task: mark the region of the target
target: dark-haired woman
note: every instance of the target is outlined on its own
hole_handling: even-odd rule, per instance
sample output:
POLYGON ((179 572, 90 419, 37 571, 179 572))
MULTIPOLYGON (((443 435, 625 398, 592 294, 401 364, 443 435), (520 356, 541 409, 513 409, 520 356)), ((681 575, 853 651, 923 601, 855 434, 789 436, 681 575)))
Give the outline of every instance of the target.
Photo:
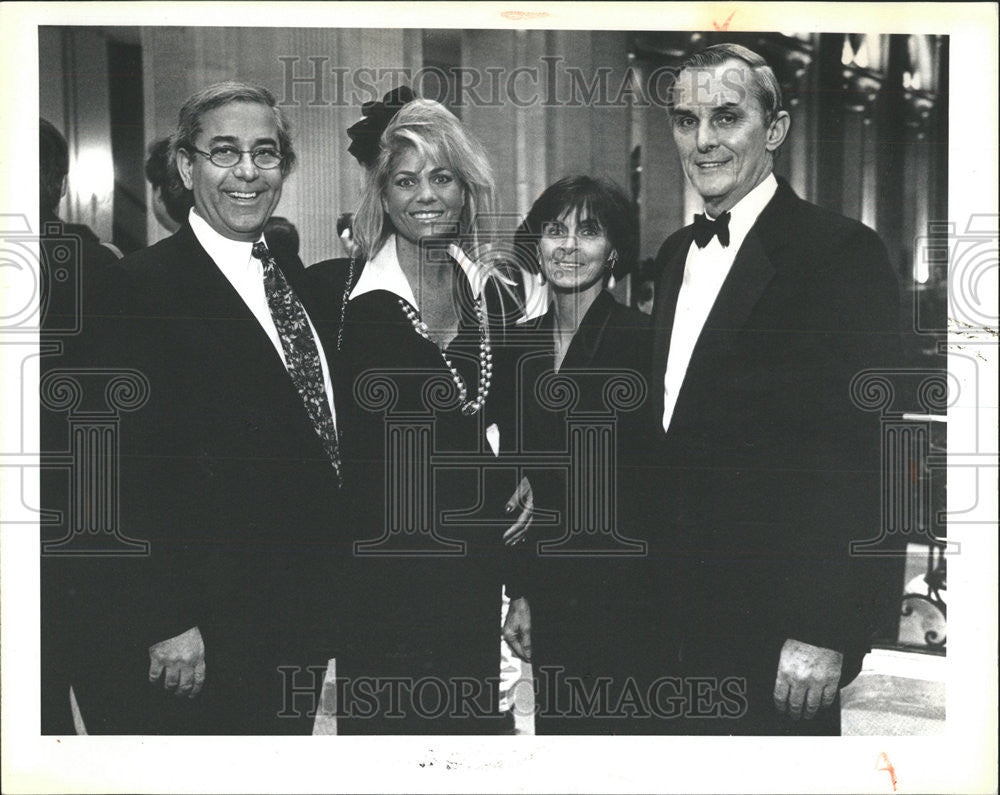
POLYGON ((650 338, 647 316, 618 302, 609 290, 617 273, 626 273, 635 263, 639 241, 633 204, 613 182, 582 176, 564 178, 543 191, 518 231, 515 242, 521 257, 533 257, 550 290, 551 304, 546 316, 527 325, 518 372, 525 453, 530 456, 548 455, 554 464, 529 473, 536 501, 536 534, 540 539, 518 585, 525 597, 513 600, 503 634, 514 650, 533 662, 537 689, 536 732, 578 734, 641 732, 654 726, 636 722, 627 704, 635 692, 648 690, 649 677, 643 670, 651 649, 644 620, 648 563, 640 508, 630 486, 637 482, 643 458, 638 419, 646 393, 650 338), (543 531, 546 508, 556 517, 543 531))

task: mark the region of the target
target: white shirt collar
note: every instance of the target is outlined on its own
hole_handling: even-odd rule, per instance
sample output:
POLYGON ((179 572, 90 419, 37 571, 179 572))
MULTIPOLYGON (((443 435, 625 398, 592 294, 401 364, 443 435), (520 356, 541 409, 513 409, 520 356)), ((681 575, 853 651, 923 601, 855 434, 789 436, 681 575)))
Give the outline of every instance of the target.
MULTIPOLYGON (((361 275, 351 293, 351 299, 376 290, 386 290, 409 302, 413 307, 419 310, 419 306, 409 283, 400 265, 396 250, 396 238, 393 233, 386 241, 376 254, 367 261, 361 275)), ((474 262, 456 244, 451 244, 448 250, 450 255, 460 265, 468 280, 474 297, 479 297, 487 280, 491 274, 489 269, 474 262)))
POLYGON ((772 171, 765 179, 745 196, 729 211, 731 215, 729 225, 731 247, 737 250, 760 214, 773 197, 779 185, 772 171))
MULTIPOLYGON (((251 257, 254 242, 232 240, 221 235, 208 224, 192 207, 189 213, 189 222, 194 233, 199 242, 216 264, 221 267, 231 263, 248 262, 251 257)), ((262 232, 257 242, 264 242, 264 236, 262 232)))

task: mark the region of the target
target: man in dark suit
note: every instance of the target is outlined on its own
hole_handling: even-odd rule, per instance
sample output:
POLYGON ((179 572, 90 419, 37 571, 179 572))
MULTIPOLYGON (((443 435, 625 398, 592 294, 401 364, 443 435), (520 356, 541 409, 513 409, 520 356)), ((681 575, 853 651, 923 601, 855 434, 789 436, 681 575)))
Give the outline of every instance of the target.
MULTIPOLYGON (((40 382, 73 364, 78 335, 74 333, 100 293, 103 279, 120 256, 110 246, 104 245, 87 225, 63 223, 56 212, 66 191, 69 173, 69 147, 62 133, 46 119, 39 118, 39 241, 41 272, 40 382)), ((41 609, 45 617, 40 638, 42 669, 41 727, 47 733, 72 733, 73 723, 69 708, 69 671, 64 667, 69 631, 58 601, 48 601, 54 594, 42 591, 41 609)), ((40 449, 48 453, 58 453, 64 449, 67 426, 65 415, 43 410, 39 414, 40 449)), ((56 495, 65 481, 59 467, 42 467, 40 487, 44 495, 56 495)), ((58 568, 58 562, 50 559, 42 569, 46 579, 58 568)), ((49 535, 50 528, 46 526, 42 542, 58 541, 49 535)), ((61 495, 50 502, 57 504, 66 500, 61 495)))
POLYGON ((195 94, 184 104, 170 145, 182 180, 195 202, 186 222, 173 236, 124 260, 110 287, 105 310, 88 326, 89 363, 138 370, 148 383, 149 402, 121 421, 120 525, 127 535, 150 542, 150 555, 77 560, 69 598, 78 637, 73 685, 88 732, 224 734, 309 733, 310 699, 290 695, 322 679, 321 670, 334 652, 315 641, 328 635, 334 620, 319 604, 336 604, 340 467, 331 372, 324 354, 336 345, 314 301, 334 299, 299 290, 302 271, 275 260, 264 243, 263 231, 296 159, 286 121, 268 90, 237 83, 221 83, 195 94))
POLYGON ((680 660, 687 688, 687 719, 674 727, 686 733, 736 734, 840 734, 838 690, 857 674, 866 648, 871 596, 869 564, 850 555, 851 540, 876 537, 879 523, 879 433, 877 423, 852 404, 850 385, 856 372, 891 361, 897 333, 898 288, 879 237, 864 225, 804 201, 772 173, 775 157, 790 128, 775 76, 762 57, 736 44, 710 47, 684 63, 671 93, 670 125, 685 172, 704 202, 705 214, 666 240, 657 257, 662 270, 654 310, 653 411, 662 446, 654 470, 667 502, 659 503, 666 547, 652 553, 676 564, 677 577, 664 576, 662 632, 682 638, 680 660))

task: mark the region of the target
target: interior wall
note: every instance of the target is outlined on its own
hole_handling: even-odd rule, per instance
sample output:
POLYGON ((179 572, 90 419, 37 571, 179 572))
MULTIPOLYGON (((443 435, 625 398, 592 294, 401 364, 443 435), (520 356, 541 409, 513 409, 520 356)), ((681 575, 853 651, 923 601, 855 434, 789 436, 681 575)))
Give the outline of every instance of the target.
POLYGON ((102 240, 111 241, 113 233, 114 164, 112 159, 107 38, 100 29, 83 27, 43 27, 39 27, 39 113, 62 132, 68 143, 70 163, 66 193, 57 212, 64 221, 87 224, 102 240))
MULTIPOLYGON (((350 90, 350 81, 338 76, 361 65, 399 69, 420 58, 419 40, 414 41, 414 31, 390 30, 359 30, 220 28, 143 28, 142 35, 144 61, 147 141, 169 134, 176 125, 178 111, 187 97, 213 82, 232 79, 264 86, 273 92, 290 120, 299 165, 286 182, 276 214, 287 217, 300 231, 302 260, 307 264, 341 254, 334 224, 339 213, 353 211, 359 196, 361 169, 347 151, 346 128, 361 116, 360 103, 372 97, 361 91, 355 103, 343 95, 350 90)), ((168 234, 149 216, 148 227, 150 242, 161 239, 168 234)))
MULTIPOLYGON (((600 174, 639 190, 642 259, 654 256, 662 241, 701 207, 680 166, 660 96, 642 92, 650 72, 709 42, 703 36, 667 32, 642 35, 608 31, 319 29, 158 27, 138 28, 40 28, 40 108, 66 134, 72 156, 69 190, 60 212, 65 219, 90 224, 102 239, 111 240, 113 176, 127 165, 111 162, 107 37, 133 37, 142 46, 145 143, 172 132, 183 99, 213 81, 237 79, 270 87, 291 119, 300 166, 287 182, 278 211, 299 227, 303 262, 311 263, 341 253, 334 225, 338 214, 356 209, 362 170, 347 152, 346 128, 360 117, 362 103, 431 68, 458 67, 463 73, 414 87, 435 90, 484 143, 495 164, 502 208, 514 226, 547 184, 570 173, 600 174), (629 68, 637 79, 636 104, 619 101, 629 68), (628 155, 638 145, 641 153, 632 174, 628 155), (460 86, 479 79, 474 97, 460 86)), ((931 219, 944 218, 947 128, 939 129, 947 94, 936 82, 946 70, 945 41, 928 36, 927 76, 920 97, 898 91, 901 69, 914 67, 901 54, 908 37, 871 38, 882 55, 847 81, 842 36, 827 34, 795 39, 754 33, 749 45, 763 47, 784 71, 801 66, 790 104, 794 127, 775 168, 806 198, 867 222, 881 233, 902 276, 913 269, 914 245, 931 219), (933 108, 927 123, 914 114, 922 102, 933 108)), ((147 211, 146 238, 152 243, 168 234, 147 211)))

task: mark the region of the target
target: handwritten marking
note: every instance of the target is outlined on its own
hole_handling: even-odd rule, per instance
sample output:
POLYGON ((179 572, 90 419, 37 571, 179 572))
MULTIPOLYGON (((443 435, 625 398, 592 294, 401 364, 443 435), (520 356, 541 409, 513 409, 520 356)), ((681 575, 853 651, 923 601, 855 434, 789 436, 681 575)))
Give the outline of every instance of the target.
POLYGON ((500 15, 505 18, 512 21, 517 21, 542 18, 550 16, 549 12, 531 11, 503 11, 500 15))
POLYGON ((713 20, 713 25, 717 31, 724 31, 728 30, 730 22, 735 14, 734 10, 725 21, 720 25, 713 20))
POLYGON ((892 786, 894 793, 897 789, 897 778, 893 766, 886 753, 884 751, 879 754, 876 764, 876 770, 888 772, 890 776, 892 786))

